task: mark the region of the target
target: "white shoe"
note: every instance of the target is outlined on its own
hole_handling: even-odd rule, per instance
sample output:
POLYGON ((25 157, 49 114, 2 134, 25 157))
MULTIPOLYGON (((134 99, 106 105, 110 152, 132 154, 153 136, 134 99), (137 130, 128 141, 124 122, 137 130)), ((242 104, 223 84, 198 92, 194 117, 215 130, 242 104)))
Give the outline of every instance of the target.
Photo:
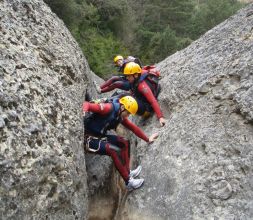
POLYGON ((134 178, 138 176, 140 173, 142 169, 142 167, 140 164, 136 169, 132 170, 130 170, 129 176, 130 178, 134 178))
POLYGON ((130 191, 137 189, 143 185, 144 181, 144 180, 143 178, 139 179, 136 179, 130 178, 127 185, 127 189, 130 191))
POLYGON ((97 92, 100 94, 101 94, 101 89, 97 82, 95 81, 93 81, 93 83, 97 92))

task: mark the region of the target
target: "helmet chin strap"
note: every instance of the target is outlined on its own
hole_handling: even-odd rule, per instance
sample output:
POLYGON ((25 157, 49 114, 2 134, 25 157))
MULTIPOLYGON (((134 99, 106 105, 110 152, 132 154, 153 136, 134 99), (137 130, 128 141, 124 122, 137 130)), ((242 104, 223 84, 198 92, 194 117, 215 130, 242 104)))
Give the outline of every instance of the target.
POLYGON ((121 104, 120 109, 119 115, 121 115, 125 110, 125 108, 123 104, 122 106, 121 104), (122 109, 123 106, 123 111, 122 109))

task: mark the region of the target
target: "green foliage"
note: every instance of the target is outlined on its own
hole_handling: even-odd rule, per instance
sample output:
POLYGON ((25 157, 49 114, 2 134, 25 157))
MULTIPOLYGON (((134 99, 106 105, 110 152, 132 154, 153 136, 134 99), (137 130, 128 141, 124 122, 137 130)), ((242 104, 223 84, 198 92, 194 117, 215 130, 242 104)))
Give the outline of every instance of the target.
POLYGON ((120 54, 122 53, 129 54, 127 49, 122 44, 119 39, 116 38, 110 28, 110 26, 114 26, 113 23, 116 17, 123 13, 123 6, 115 3, 118 1, 103 1, 101 6, 100 1, 71 0, 68 1, 64 0, 44 0, 51 8, 65 23, 79 44, 87 59, 92 70, 98 75, 102 77, 106 77, 106 75, 111 75, 115 70, 112 62, 114 54, 120 54))
POLYGON ((197 38, 211 28, 220 23, 230 16, 234 14, 237 10, 241 8, 243 5, 237 1, 231 0, 204 0, 206 1, 202 1, 199 5, 197 5, 194 11, 193 15, 191 19, 191 26, 187 28, 189 29, 190 36, 193 40, 197 38))
POLYGON ((146 63, 154 63, 158 62, 180 49, 188 45, 191 41, 188 36, 187 29, 189 25, 190 20, 191 16, 194 6, 193 0, 180 0, 182 1, 174 0, 162 0, 156 1, 156 5, 152 0, 146 0, 144 13, 143 11, 142 15, 142 19, 141 23, 139 27, 141 27, 137 34, 137 38, 140 45, 141 59, 146 63))
POLYGON ((169 6, 167 6, 167 10, 166 13, 168 13, 168 24, 169 22, 171 28, 178 34, 176 35, 182 36, 187 35, 187 34, 186 30, 190 23, 190 18, 191 18, 194 7, 194 1, 192 0, 179 0, 181 1, 175 0, 170 0, 169 2, 169 6))
POLYGON ((162 60, 171 54, 187 46, 201 35, 236 12, 236 11, 244 5, 235 0, 141 0, 138 1, 134 0, 108 0, 104 1, 98 0, 44 0, 51 8, 65 23, 78 42, 86 57, 92 70, 103 78, 116 72, 112 62, 113 58, 116 54, 129 55, 133 55, 141 58, 143 64, 150 64, 158 62, 162 60))
POLYGON ((67 0, 69 1, 63 0, 53 0, 55 1, 48 0, 44 0, 44 2, 48 4, 51 8, 64 22, 69 28, 73 23, 78 23, 80 20, 79 13, 80 15, 80 10, 78 6, 78 4, 76 4, 75 0, 67 0))
POLYGON ((92 70, 98 75, 102 77, 107 77, 105 76, 110 75, 114 72, 115 74, 115 69, 112 61, 114 55, 123 53, 125 54, 127 53, 125 48, 121 46, 120 42, 116 39, 115 39, 111 33, 110 34, 102 35, 98 34, 96 29, 88 29, 90 30, 85 30, 85 32, 83 35, 79 35, 77 38, 80 43, 79 43, 87 59, 92 70), (82 40, 85 39, 85 41, 82 40))
POLYGON ((147 61, 151 60, 154 62, 158 62, 165 57, 169 56, 168 55, 168 51, 175 52, 176 48, 175 46, 177 43, 177 37, 174 31, 168 26, 164 31, 160 32, 154 33, 150 39, 150 40, 145 49, 146 50, 145 55, 143 58, 144 62, 147 61))

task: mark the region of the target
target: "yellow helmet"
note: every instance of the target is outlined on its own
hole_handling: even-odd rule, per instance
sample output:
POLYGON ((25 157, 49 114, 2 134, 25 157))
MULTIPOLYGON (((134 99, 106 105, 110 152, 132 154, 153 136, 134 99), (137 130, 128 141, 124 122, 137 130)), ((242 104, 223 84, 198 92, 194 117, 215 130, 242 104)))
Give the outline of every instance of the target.
POLYGON ((135 115, 138 109, 138 105, 136 100, 133 97, 129 96, 125 96, 121 98, 120 97, 119 101, 125 108, 127 111, 134 115, 135 115))
POLYGON ((128 62, 124 68, 124 74, 127 75, 131 75, 137 73, 141 73, 141 68, 137 63, 133 62, 129 62, 129 64, 128 62))
POLYGON ((115 63, 119 60, 123 60, 124 58, 122 57, 124 56, 118 55, 114 57, 114 63, 115 63))

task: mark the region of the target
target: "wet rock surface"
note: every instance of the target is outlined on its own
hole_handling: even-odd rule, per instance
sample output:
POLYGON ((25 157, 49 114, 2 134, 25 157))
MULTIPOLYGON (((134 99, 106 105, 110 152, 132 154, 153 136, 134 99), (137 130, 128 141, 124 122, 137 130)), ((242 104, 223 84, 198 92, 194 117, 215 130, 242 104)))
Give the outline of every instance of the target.
POLYGON ((88 200, 87 179, 84 155, 82 145, 81 116, 81 104, 83 100, 83 93, 88 81, 87 73, 90 73, 88 65, 77 44, 62 22, 41 0, 5 0, 0 2, 0 219, 86 219, 88 200))
POLYGON ((148 146, 142 141, 138 140, 137 149, 138 162, 144 167, 140 177, 145 177, 145 183, 142 188, 131 193, 126 200, 120 216, 121 219, 151 219, 181 220, 198 219, 224 219, 228 220, 237 219, 246 220, 253 218, 253 191, 252 178, 253 172, 252 168, 253 158, 253 126, 252 122, 253 112, 253 19, 252 15, 253 5, 251 4, 221 24, 209 31, 198 40, 185 49, 174 54, 158 64, 163 77, 161 81, 162 87, 162 92, 159 99, 168 122, 164 128, 160 128, 156 118, 149 119, 144 125, 145 131, 149 133, 158 131, 160 135, 159 139, 153 144, 148 146))

